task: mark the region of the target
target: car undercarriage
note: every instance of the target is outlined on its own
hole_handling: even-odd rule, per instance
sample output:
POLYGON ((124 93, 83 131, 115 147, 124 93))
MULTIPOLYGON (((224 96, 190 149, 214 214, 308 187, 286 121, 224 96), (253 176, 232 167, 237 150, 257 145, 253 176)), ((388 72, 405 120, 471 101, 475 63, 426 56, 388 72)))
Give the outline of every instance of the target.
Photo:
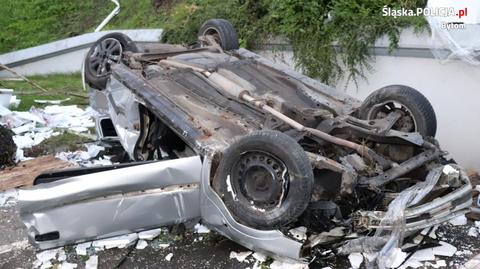
POLYGON ((404 85, 393 85, 377 90, 362 103, 337 90, 245 49, 239 49, 232 31, 224 20, 211 20, 200 29, 198 43, 192 46, 152 44, 139 47, 117 33, 100 39, 87 55, 85 64, 86 80, 90 93, 92 107, 102 114, 97 125, 99 136, 103 141, 121 144, 128 162, 108 167, 71 170, 39 176, 34 187, 20 191, 21 215, 28 228, 31 243, 42 249, 198 220, 223 235, 251 249, 277 256, 306 261, 313 256, 316 248, 328 247, 341 254, 356 252, 380 252, 379 265, 400 245, 404 237, 467 213, 471 203, 470 182, 462 168, 445 158, 446 154, 435 139, 436 123, 434 112, 427 100, 417 91, 404 85))

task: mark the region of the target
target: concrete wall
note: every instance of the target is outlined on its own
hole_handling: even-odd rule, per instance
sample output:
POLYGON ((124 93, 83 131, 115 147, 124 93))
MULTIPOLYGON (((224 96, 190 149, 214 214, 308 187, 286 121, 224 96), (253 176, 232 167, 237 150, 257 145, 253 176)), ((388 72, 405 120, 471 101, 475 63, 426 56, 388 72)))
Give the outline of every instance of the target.
MULTIPOLYGON (((55 73, 63 73, 80 72, 82 63, 84 56, 92 44, 102 36, 112 32, 121 32, 127 35, 134 41, 140 43, 146 43, 159 42, 162 33, 162 29, 136 29, 134 30, 121 30, 94 32, 60 40, 45 44, 4 54, 0 55, 0 63, 4 64, 12 68, 16 71, 24 75, 39 75, 55 73)), ((0 71, 0 77, 8 77, 12 75, 8 72, 0 71)))

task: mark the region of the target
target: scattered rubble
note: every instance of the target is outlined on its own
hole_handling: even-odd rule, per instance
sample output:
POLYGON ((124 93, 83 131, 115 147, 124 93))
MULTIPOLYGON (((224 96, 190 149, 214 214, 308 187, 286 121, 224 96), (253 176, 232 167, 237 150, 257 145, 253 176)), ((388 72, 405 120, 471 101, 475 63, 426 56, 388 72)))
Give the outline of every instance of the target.
POLYGON ((350 254, 349 254, 348 258, 352 267, 352 268, 356 269, 360 268, 360 267, 363 262, 363 258, 364 258, 362 254, 360 253, 352 253, 350 254))
POLYGON ((230 259, 235 259, 240 262, 242 262, 246 261, 247 257, 251 255, 252 253, 252 251, 239 252, 239 253, 232 251, 230 254, 230 259))
POLYGON ((149 245, 148 244, 145 240, 138 240, 136 247, 136 249, 140 249, 140 250, 145 248, 149 245))
POLYGON ((27 160, 23 153, 24 149, 37 145, 47 138, 61 134, 61 132, 66 131, 77 133, 84 133, 88 131, 88 128, 94 127, 95 123, 92 117, 96 116, 96 112, 89 107, 84 110, 75 105, 67 106, 52 105, 47 106, 43 109, 33 107, 28 111, 11 111, 5 108, 2 109, 0 124, 10 129, 16 134, 12 137, 17 146, 16 161, 27 160))
POLYGON ((465 215, 460 215, 462 216, 459 216, 450 220, 449 223, 450 223, 455 226, 464 225, 468 224, 467 223, 467 217, 466 219, 465 215))
POLYGON ((85 263, 85 269, 97 269, 98 265, 98 256, 94 255, 96 256, 90 256, 88 260, 85 263))
POLYGON ((210 233, 210 231, 207 227, 202 225, 203 224, 197 223, 194 227, 194 231, 197 233, 201 234, 206 233, 210 233))
POLYGON ((171 261, 172 257, 173 257, 173 253, 170 253, 166 255, 165 260, 167 261, 171 261))

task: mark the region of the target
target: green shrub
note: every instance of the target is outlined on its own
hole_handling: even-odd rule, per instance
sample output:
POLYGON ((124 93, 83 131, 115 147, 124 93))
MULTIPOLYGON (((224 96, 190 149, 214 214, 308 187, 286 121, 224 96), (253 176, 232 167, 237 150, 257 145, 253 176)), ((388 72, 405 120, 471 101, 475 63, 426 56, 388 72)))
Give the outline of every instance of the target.
POLYGON ((344 74, 343 65, 348 72, 349 79, 363 76, 364 72, 371 69, 370 63, 369 47, 378 38, 386 34, 391 42, 391 50, 397 46, 400 30, 405 27, 413 26, 420 30, 427 25, 423 17, 401 17, 395 18, 382 16, 382 9, 385 5, 395 8, 414 8, 426 5, 426 0, 288 0, 261 0, 257 1, 243 0, 188 0, 176 6, 164 25, 166 30, 165 40, 172 43, 184 42, 188 43, 195 40, 199 25, 206 20, 212 18, 222 18, 230 20, 235 26, 238 32, 243 47, 253 48, 267 38, 273 36, 282 36, 287 38, 291 44, 297 65, 307 74, 328 83, 334 82, 344 74))

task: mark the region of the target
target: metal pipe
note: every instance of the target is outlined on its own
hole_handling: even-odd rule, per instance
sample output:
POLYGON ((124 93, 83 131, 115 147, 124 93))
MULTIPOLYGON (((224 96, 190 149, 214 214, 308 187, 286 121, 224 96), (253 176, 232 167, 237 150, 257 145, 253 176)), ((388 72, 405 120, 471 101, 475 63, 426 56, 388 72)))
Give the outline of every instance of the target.
POLYGON ((98 32, 101 31, 110 20, 119 13, 120 9, 120 5, 118 1, 116 0, 111 0, 116 6, 114 10, 100 23, 94 31, 94 32, 98 32))

